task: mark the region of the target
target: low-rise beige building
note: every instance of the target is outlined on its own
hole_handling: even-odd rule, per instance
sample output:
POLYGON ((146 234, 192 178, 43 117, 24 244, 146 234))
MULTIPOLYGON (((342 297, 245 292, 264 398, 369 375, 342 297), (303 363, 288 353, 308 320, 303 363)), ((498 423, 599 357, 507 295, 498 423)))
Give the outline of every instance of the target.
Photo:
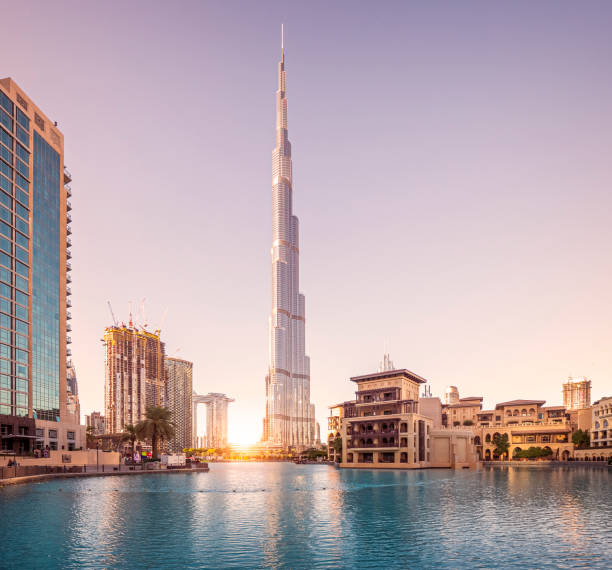
POLYGON ((473 429, 478 459, 485 460, 510 459, 519 451, 534 447, 539 447, 550 450, 550 457, 559 460, 567 460, 573 456, 573 445, 571 441, 572 428, 568 414, 563 406, 544 407, 545 400, 515 400, 497 404, 494 410, 481 411, 477 415, 477 421, 473 429), (504 455, 498 456, 495 438, 504 434, 508 436, 509 449, 504 455))
POLYGON ((344 468, 399 468, 408 469, 432 467, 475 467, 476 459, 471 429, 435 429, 442 419, 425 416, 419 409, 419 387, 427 381, 407 369, 385 371, 351 378, 357 384, 356 399, 333 407, 334 414, 330 416, 329 427, 334 439, 338 437, 337 428, 339 424, 342 441, 342 459, 340 466, 344 468))
POLYGON ((591 425, 591 447, 598 448, 612 447, 612 397, 605 397, 595 402, 591 409, 592 414, 591 425))

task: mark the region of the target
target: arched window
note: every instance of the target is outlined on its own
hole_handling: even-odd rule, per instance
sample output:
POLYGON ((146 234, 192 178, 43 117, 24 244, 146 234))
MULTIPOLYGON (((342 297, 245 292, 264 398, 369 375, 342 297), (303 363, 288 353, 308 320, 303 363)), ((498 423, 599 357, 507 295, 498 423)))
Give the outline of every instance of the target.
POLYGON ((595 424, 596 429, 599 429, 600 425, 599 421, 596 421, 595 424))
POLYGON ((364 445, 365 443, 365 438, 364 440, 363 438, 359 440, 361 445, 364 445))
POLYGON ((383 423, 381 427, 382 431, 386 431, 388 428, 387 424, 385 423, 383 423))
POLYGON ((407 432, 408 430, 407 424, 406 422, 402 422, 400 426, 400 431, 403 432, 407 432))
POLYGON ((393 422, 389 424, 389 429, 393 430, 394 428, 395 430, 395 425, 393 422))
POLYGON ((535 415, 535 411, 532 407, 530 410, 529 408, 529 415, 535 415))
POLYGON ((486 434, 485 438, 485 442, 490 443, 491 441, 491 436, 490 434, 486 434))
POLYGON ((404 437, 405 438, 401 438, 401 447, 407 447, 408 445, 408 439, 404 437))
POLYGON ((511 410, 507 410, 506 413, 507 416, 512 416, 512 412, 511 410))
POLYGON ((526 409, 522 409, 521 412, 521 416, 527 416, 527 411, 526 409))
POLYGON ((474 440, 474 444, 478 446, 479 445, 481 445, 481 440, 480 436, 475 436, 474 440))
POLYGON ((368 438, 366 442, 368 444, 373 444, 373 440, 370 438, 368 438))
POLYGON ((513 416, 518 416, 519 414, 518 408, 517 410, 516 408, 513 412, 513 416))
POLYGON ((604 420, 603 423, 603 427, 606 428, 608 427, 608 420, 604 420))
POLYGON ((373 429, 373 425, 372 424, 368 424, 367 426, 367 430, 370 431, 374 430, 373 429))

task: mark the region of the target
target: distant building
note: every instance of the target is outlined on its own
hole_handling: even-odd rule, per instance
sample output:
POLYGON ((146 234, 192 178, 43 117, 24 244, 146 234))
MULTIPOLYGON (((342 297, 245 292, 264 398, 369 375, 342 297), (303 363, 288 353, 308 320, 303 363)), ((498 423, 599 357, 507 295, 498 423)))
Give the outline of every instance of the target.
POLYGON ((80 424, 80 406, 78 392, 78 385, 76 371, 72 361, 69 361, 67 371, 67 393, 66 408, 68 416, 72 418, 72 422, 75 423, 80 424))
MULTIPOLYGON (((351 378, 357 386, 356 399, 330 408, 328 443, 332 449, 339 432, 342 443, 341 468, 401 468, 408 469, 432 467, 453 467, 474 466, 476 462, 472 431, 468 429, 434 429, 434 424, 441 425, 441 415, 434 418, 424 415, 420 408, 419 387, 427 381, 407 369, 389 370, 351 378)), ((332 460, 338 454, 331 451, 332 460)), ((435 405, 432 409, 436 414, 435 405)))
POLYGON ((236 401, 224 394, 218 393, 210 393, 206 395, 198 395, 194 391, 192 395, 193 407, 193 440, 197 442, 197 405, 201 403, 206 404, 206 429, 205 446, 209 448, 225 448, 228 444, 228 404, 236 401))
POLYGON ((2 431, 19 430, 2 436, 0 445, 8 451, 23 453, 46 447, 60 450, 77 449, 85 446, 84 428, 67 409, 67 360, 71 355, 69 333, 71 329, 71 220, 71 177, 64 164, 64 138, 57 126, 11 78, 2 78, 0 84, 0 281, 0 415, 5 416, 2 431), (18 418, 31 418, 35 424, 35 434, 30 422, 23 422, 18 418))
POLYGON ((316 428, 315 445, 320 447, 321 443, 320 430, 320 426, 319 422, 316 422, 316 428))
POLYGON ((336 450, 336 445, 340 445, 342 441, 342 436, 341 432, 342 428, 342 420, 344 417, 344 407, 348 402, 329 407, 328 428, 328 456, 329 460, 339 462, 341 459, 342 452, 336 450), (338 439, 340 443, 336 444, 336 439, 338 439))
POLYGON ((478 396, 470 397, 453 399, 455 403, 442 405, 442 422, 445 427, 456 427, 464 425, 468 426, 476 423, 477 415, 482 409, 483 397, 478 396))
POLYGON ((612 397, 605 397, 595 402, 592 407, 591 447, 598 448, 607 447, 612 448, 612 397))
POLYGON ((576 377, 578 378, 569 377, 567 382, 563 383, 563 405, 568 410, 576 410, 590 407, 591 403, 591 381, 584 377, 576 377))
POLYGON ((496 404, 495 410, 483 410, 478 413, 476 424, 473 428, 478 456, 483 460, 511 459, 517 451, 525 450, 532 446, 550 450, 552 459, 567 460, 573 456, 573 445, 571 441, 572 427, 564 406, 544 406, 545 400, 513 400, 496 404), (497 454, 495 441, 496 436, 507 435, 510 446, 508 452, 501 456, 497 454))
POLYGON ((459 402, 459 392, 457 386, 448 386, 445 391, 444 404, 447 405, 451 405, 455 404, 459 402))
POLYGON ((167 391, 167 402, 175 428, 175 436, 169 443, 170 450, 174 452, 181 452, 185 448, 192 448, 195 441, 192 436, 193 410, 192 394, 193 390, 193 363, 182 359, 166 357, 165 364, 167 391))
POLYGON ((111 326, 106 329, 104 337, 106 356, 105 381, 105 412, 107 433, 117 433, 122 431, 126 425, 134 425, 145 417, 146 409, 152 406, 166 406, 166 386, 164 362, 165 358, 165 344, 161 342, 159 334, 137 329, 130 321, 129 326, 111 326))
POLYGON ((105 417, 99 412, 94 411, 89 415, 85 415, 86 429, 92 427, 93 435, 106 435, 106 422, 105 417))

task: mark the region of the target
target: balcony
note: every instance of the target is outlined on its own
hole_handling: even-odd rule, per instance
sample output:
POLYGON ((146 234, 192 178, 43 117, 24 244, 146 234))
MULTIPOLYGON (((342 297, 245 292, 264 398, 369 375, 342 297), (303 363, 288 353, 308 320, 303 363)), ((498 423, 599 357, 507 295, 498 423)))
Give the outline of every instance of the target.
POLYGON ((68 236, 66 239, 66 243, 67 247, 71 247, 72 246, 72 242, 70 238, 68 236))
POLYGON ((67 310, 66 315, 67 320, 71 320, 72 318, 70 311, 68 311, 67 310))
POLYGON ((70 299, 67 299, 66 304, 66 305, 68 308, 72 307, 72 303, 70 299))
POLYGON ((68 248, 66 253, 67 259, 71 259, 72 257, 71 250, 68 248))
POLYGON ((66 337, 66 342, 67 344, 71 344, 72 342, 71 337, 69 336, 66 337))
POLYGON ((68 224, 67 226, 67 235, 71 235, 72 233, 71 227, 68 224))
POLYGON ((66 294, 68 295, 72 295, 71 287, 67 286, 66 289, 66 294))
POLYGON ((67 201, 67 210, 68 212, 72 210, 71 202, 68 199, 67 201))
POLYGON ((67 348, 66 353, 67 356, 71 356, 72 354, 71 349, 69 348, 67 348))
POLYGON ((69 185, 65 185, 66 193, 67 193, 67 197, 70 198, 72 195, 71 187, 69 185))
POLYGON ((67 323, 66 327, 66 331, 69 332, 73 331, 72 330, 71 324, 69 323, 67 323))
POLYGON ((71 174, 65 166, 64 169, 64 183, 66 184, 72 181, 72 176, 71 174))
POLYGON ((72 279, 69 273, 66 274, 66 279, 67 283, 71 283, 72 281, 72 279))
POLYGON ((67 215, 67 222, 68 224, 72 222, 72 218, 70 214, 68 212, 67 215))
POLYGON ((72 269, 71 263, 70 262, 66 262, 66 269, 67 271, 71 271, 72 269))

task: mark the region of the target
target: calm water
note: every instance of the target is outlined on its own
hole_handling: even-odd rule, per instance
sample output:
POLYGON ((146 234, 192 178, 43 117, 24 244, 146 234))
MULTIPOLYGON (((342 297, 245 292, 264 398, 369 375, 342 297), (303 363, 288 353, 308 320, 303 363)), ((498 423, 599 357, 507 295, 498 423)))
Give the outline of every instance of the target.
POLYGON ((263 567, 316 568, 334 567, 351 568, 612 568, 612 474, 598 470, 486 469, 482 471, 342 471, 326 466, 302 466, 278 464, 212 464, 210 473, 58 480, 0 489, 0 568, 259 568, 263 567))

